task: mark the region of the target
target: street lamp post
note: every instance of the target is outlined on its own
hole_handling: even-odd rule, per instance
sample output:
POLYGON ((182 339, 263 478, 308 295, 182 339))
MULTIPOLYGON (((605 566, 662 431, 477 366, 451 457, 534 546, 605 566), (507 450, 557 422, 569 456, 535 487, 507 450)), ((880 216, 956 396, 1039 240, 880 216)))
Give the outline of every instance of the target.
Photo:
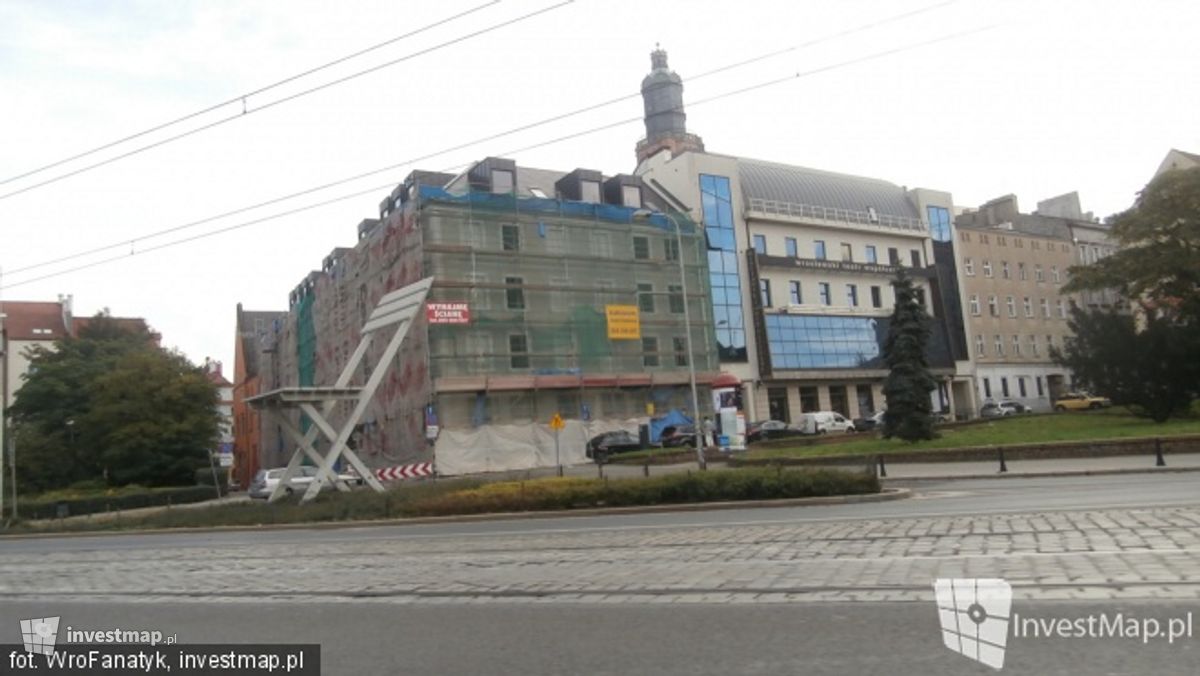
MULTIPOLYGON (((677 247, 676 253, 678 262, 684 311, 685 335, 685 344, 687 351, 687 363, 694 416, 693 429, 695 436, 694 441, 699 469, 706 469, 699 402, 694 361, 695 354, 693 349, 692 330, 690 315, 681 228, 679 222, 669 214, 661 214, 670 221, 674 228, 677 247)), ((637 209, 632 216, 636 219, 647 219, 655 212, 645 209, 637 209)))

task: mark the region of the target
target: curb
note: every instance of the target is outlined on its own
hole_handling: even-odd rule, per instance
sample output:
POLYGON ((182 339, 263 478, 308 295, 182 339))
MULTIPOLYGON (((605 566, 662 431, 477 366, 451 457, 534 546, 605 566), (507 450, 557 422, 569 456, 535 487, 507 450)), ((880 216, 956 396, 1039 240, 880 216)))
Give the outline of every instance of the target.
POLYGON ((1013 472, 986 474, 938 475, 903 477, 881 477, 879 481, 888 483, 897 482, 949 481, 958 480, 1036 478, 1056 478, 1134 474, 1179 473, 1200 472, 1200 467, 1154 467, 1150 468, 1131 468, 1087 470, 1064 470, 1049 472, 1013 472))
POLYGON ((913 492, 908 488, 883 488, 880 493, 853 495, 782 499, 669 504, 529 512, 511 512, 419 517, 378 520, 346 521, 329 521, 308 523, 264 524, 249 526, 219 526, 188 528, 173 528, 23 533, 0 536, 0 541, 73 537, 100 537, 122 535, 192 534, 289 530, 327 530, 374 527, 544 519, 575 517, 725 510, 756 508, 798 507, 883 502, 910 498, 913 492))

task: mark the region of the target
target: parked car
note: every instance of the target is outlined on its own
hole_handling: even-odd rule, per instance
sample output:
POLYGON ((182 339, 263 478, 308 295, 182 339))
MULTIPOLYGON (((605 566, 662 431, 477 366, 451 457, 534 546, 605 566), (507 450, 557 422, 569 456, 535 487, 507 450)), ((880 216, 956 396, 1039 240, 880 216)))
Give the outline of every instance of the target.
MULTIPOLYGON (((249 497, 259 499, 268 499, 284 475, 286 468, 275 468, 273 469, 260 469, 257 473, 248 490, 249 497)), ((317 467, 309 465, 303 465, 298 468, 298 474, 290 480, 289 485, 284 491, 286 495, 290 495, 294 492, 305 490, 314 481, 317 474, 317 467)), ((352 485, 360 485, 363 481, 354 473, 339 474, 340 479, 352 485)))
POLYGON ((1011 402, 989 402, 984 404, 980 411, 981 417, 988 418, 1009 416, 1018 414, 1019 412, 1016 408, 1011 405, 1011 402))
POLYGON ((601 433, 589 440, 585 450, 585 455, 599 464, 604 464, 613 455, 642 449, 639 437, 631 432, 622 430, 601 433))
POLYGON ((883 427, 884 423, 884 417, 885 411, 877 411, 866 417, 858 418, 852 421, 857 431, 868 431, 883 427))
POLYGON ((811 422, 811 429, 818 434, 823 434, 831 432, 840 432, 851 433, 857 431, 855 424, 850 420, 836 412, 822 411, 804 415, 810 418, 811 422))
POLYGON ((696 431, 694 426, 690 425, 681 425, 673 428, 666 428, 660 440, 664 448, 673 447, 688 447, 695 448, 696 444, 696 431))
POLYGON ((1092 395, 1086 392, 1069 392, 1064 394, 1054 401, 1054 407, 1056 411, 1087 410, 1091 410, 1110 407, 1112 403, 1110 399, 1106 397, 1101 397, 1092 395))
POLYGON ((1032 412, 1031 408, 1017 401, 1009 399, 1005 399, 998 402, 1000 406, 1006 406, 1012 408, 1017 413, 1027 413, 1032 412))
POLYGON ((785 422, 777 420, 765 420, 751 423, 747 428, 746 439, 750 442, 803 435, 805 433, 802 429, 792 426, 785 422))

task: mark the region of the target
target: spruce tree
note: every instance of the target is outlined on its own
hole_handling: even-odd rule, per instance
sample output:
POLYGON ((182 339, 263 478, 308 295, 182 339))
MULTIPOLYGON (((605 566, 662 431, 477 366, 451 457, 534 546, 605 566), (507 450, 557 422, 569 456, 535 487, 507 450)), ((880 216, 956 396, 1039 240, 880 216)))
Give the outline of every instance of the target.
POLYGON ((895 294, 895 304, 884 349, 889 372, 884 385, 887 407, 884 417, 883 437, 888 438, 897 437, 910 442, 934 438, 930 393, 937 385, 930 372, 926 356, 926 348, 930 335, 929 320, 918 300, 912 281, 901 268, 892 283, 895 294))

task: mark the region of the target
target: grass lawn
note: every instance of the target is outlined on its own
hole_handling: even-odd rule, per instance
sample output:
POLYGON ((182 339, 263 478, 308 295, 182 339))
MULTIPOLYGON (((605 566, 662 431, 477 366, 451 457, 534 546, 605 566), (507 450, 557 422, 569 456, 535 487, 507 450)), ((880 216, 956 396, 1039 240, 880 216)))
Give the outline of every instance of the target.
POLYGON ((874 436, 855 439, 841 443, 751 448, 746 457, 752 459, 784 457, 810 457, 873 454, 985 446, 1002 446, 1054 442, 1200 434, 1200 418, 1176 419, 1160 424, 1145 418, 1134 417, 1121 407, 1098 411, 1076 412, 1036 416, 1016 416, 1001 418, 982 424, 938 429, 941 438, 912 444, 899 440, 884 440, 874 436))

